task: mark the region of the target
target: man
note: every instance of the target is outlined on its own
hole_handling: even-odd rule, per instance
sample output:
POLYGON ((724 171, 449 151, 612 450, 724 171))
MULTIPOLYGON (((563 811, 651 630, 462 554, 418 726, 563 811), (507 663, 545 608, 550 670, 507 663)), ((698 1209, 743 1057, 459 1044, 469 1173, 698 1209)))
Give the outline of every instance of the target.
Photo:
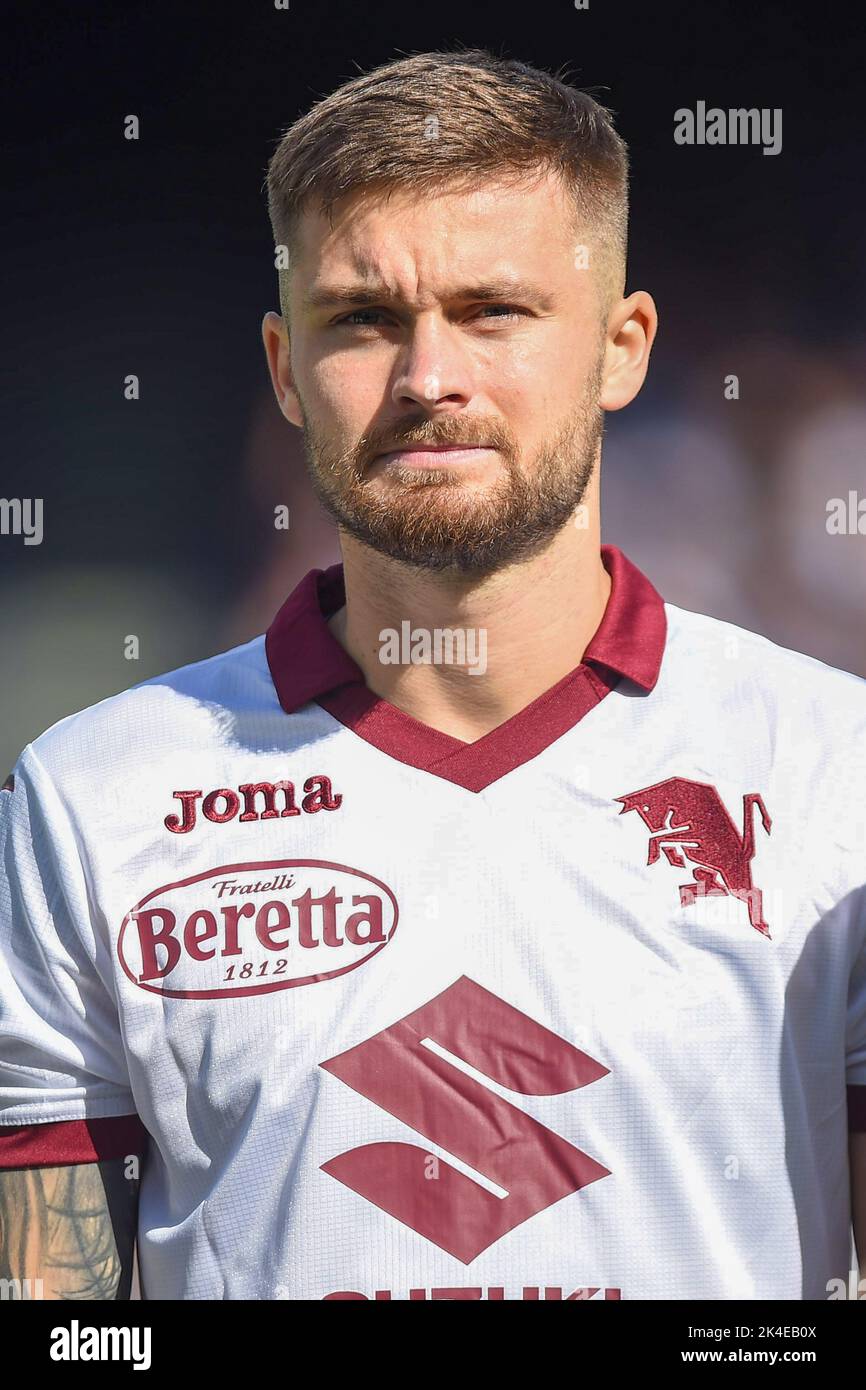
POLYGON ((599 474, 603 413, 627 406, 643 385, 658 318, 649 294, 624 291, 627 155, 606 111, 553 76, 479 51, 414 55, 346 84, 287 131, 268 169, 283 315, 266 314, 262 334, 279 409, 304 435, 314 488, 339 526, 344 564, 307 575, 260 638, 65 718, 23 751, 4 803, 0 1079, 4 1274, 43 1279, 54 1298, 128 1297, 132 1236, 137 1232, 145 1298, 430 1299, 817 1299, 848 1295, 852 1251, 847 1130, 851 1128, 854 1213, 863 1220, 866 1047, 863 783, 864 683, 732 626, 670 606, 619 549, 600 545, 599 474))

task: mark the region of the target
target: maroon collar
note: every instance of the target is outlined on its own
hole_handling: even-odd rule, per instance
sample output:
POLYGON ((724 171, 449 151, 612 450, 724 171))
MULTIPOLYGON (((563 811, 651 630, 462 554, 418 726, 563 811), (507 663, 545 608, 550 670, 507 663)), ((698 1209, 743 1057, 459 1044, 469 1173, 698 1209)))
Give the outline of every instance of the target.
POLYGON ((331 633, 326 621, 346 602, 342 563, 310 571, 289 596, 266 633, 265 646, 270 673, 283 710, 291 714, 312 699, 366 741, 399 760, 476 792, 537 755, 574 725, 625 676, 643 691, 651 692, 658 678, 667 635, 663 601, 648 579, 615 546, 601 546, 601 559, 611 578, 610 595, 600 623, 579 666, 507 721, 471 744, 431 728, 374 694, 365 684, 363 672, 331 633))

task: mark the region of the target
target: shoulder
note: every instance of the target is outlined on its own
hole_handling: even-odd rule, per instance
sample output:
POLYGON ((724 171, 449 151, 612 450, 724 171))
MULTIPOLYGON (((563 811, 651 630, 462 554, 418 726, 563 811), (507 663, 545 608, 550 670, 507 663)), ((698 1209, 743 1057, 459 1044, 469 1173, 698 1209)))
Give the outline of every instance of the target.
POLYGON ((803 796, 816 804, 847 789, 858 806, 866 780, 866 680, 798 651, 781 646, 766 637, 724 621, 666 604, 668 638, 658 686, 702 739, 734 758, 746 752, 755 765, 764 762, 788 769, 803 796))
POLYGON ((836 712, 866 720, 866 679, 829 665, 802 652, 781 646, 763 635, 728 622, 667 603, 668 639, 662 671, 667 663, 670 679, 687 679, 688 684, 715 690, 723 699, 747 686, 754 700, 770 706, 781 705, 790 710, 817 711, 831 701, 836 712))
POLYGON ((225 740, 233 720, 279 707, 265 657, 263 634, 248 642, 205 659, 150 678, 57 721, 29 744, 20 761, 32 761, 53 777, 62 778, 81 773, 91 776, 134 758, 145 765, 148 759, 189 748, 191 741, 198 745, 225 740))

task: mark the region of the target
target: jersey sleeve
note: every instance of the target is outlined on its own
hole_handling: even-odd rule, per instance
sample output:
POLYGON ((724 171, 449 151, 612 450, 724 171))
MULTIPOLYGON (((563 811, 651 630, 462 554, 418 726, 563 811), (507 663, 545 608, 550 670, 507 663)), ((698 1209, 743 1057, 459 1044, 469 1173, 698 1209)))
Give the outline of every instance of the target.
MULTIPOLYGON (((866 1131, 866 941, 864 939, 850 975, 846 1024, 846 1071, 848 1114, 848 1126, 850 1131, 866 1131)), ((866 888, 861 893, 861 912, 866 913, 866 888)))
POLYGON ((113 988, 109 940, 100 925, 80 839, 58 791, 31 744, 27 746, 0 794, 0 1168, 84 1162, 143 1151, 147 1134, 136 1115, 113 988))

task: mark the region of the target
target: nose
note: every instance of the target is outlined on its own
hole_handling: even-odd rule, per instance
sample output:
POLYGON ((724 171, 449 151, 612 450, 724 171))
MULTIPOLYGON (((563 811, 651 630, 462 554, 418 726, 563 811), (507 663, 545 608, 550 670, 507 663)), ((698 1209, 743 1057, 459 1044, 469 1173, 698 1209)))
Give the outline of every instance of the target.
POLYGON ((423 323, 419 319, 413 326, 409 338, 402 348, 400 360, 392 385, 392 400, 395 405, 417 404, 428 408, 443 403, 465 404, 471 399, 474 391, 471 363, 465 350, 456 338, 456 332, 441 324, 423 323))

